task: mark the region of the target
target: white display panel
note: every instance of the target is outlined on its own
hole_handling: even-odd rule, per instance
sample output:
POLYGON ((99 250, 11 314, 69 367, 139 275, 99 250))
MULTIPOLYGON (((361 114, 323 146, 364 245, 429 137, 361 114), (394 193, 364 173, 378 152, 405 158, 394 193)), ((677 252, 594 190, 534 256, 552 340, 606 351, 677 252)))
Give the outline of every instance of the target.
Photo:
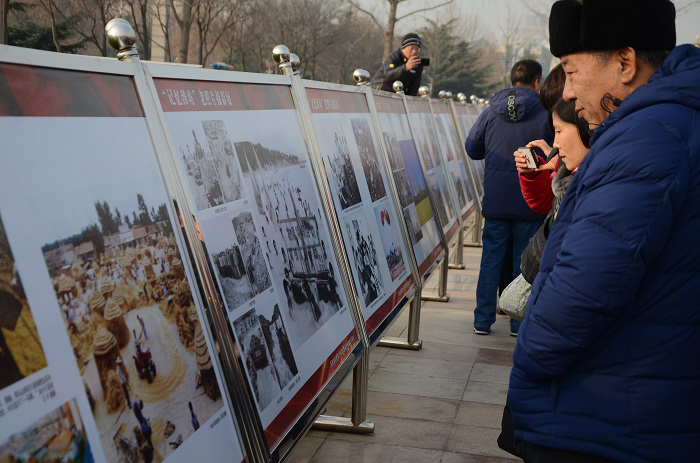
POLYGON ((423 173, 409 125, 404 105, 401 99, 387 96, 373 95, 375 101, 385 145, 388 151, 390 164, 410 238, 421 277, 425 275, 438 258, 443 249, 436 219, 428 194, 428 185, 423 173))
POLYGON ((17 322, 4 325, 2 335, 7 343, 1 351, 0 378, 7 378, 8 364, 21 362, 21 378, 0 385, 0 460, 22 458, 34 451, 48 452, 47 460, 67 460, 82 452, 83 461, 193 461, 205 450, 213 460, 243 461, 243 455, 231 415, 221 395, 221 382, 211 344, 200 321, 204 315, 192 296, 192 280, 183 259, 181 243, 153 147, 131 77, 0 63, 0 84, 6 91, 0 94, 0 206, 2 262, 0 276, 2 297, 22 307, 17 322), (76 432, 65 434, 66 426, 74 427, 76 432))
POLYGON ((398 215, 393 203, 382 156, 372 125, 371 118, 364 93, 337 91, 310 88, 306 91, 312 114, 312 121, 322 155, 342 234, 368 331, 370 337, 408 292, 414 284, 398 221, 398 215))
POLYGON ((212 267, 218 281, 270 451, 277 446, 359 342, 341 283, 333 246, 289 87, 285 85, 267 85, 166 78, 154 78, 154 83, 182 181, 186 186, 212 267))
POLYGON ((434 123, 433 116, 430 110, 430 102, 425 99, 407 99, 409 114, 408 115, 415 141, 419 145, 425 171, 431 193, 433 197, 445 238, 449 243, 459 229, 456 200, 453 196, 447 177, 446 163, 456 160, 454 150, 447 150, 445 145, 448 139, 446 127, 441 124, 434 123), (443 155, 442 150, 446 150, 447 161, 443 155))

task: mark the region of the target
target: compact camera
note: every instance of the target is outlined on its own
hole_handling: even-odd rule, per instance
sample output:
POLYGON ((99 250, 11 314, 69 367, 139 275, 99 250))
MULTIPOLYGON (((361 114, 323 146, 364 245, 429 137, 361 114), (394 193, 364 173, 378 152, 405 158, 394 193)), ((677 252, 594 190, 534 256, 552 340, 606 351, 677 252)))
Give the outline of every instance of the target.
POLYGON ((539 157, 536 155, 531 147, 519 147, 518 150, 520 154, 524 156, 526 160, 528 168, 533 169, 539 167, 539 157))

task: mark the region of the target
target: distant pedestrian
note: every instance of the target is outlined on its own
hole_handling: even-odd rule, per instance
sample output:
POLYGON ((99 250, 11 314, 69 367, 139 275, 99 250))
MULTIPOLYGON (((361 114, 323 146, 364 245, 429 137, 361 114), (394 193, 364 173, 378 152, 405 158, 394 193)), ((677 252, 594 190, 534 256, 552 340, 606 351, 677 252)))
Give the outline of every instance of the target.
POLYGON ((191 423, 195 431, 199 430, 200 425, 197 417, 193 410, 193 406, 191 402, 192 401, 188 402, 188 406, 191 414, 191 423))
POLYGON ((145 324, 144 320, 137 314, 137 321, 138 319, 140 326, 141 324, 142 332, 146 340, 148 339, 147 330, 146 332, 145 324))

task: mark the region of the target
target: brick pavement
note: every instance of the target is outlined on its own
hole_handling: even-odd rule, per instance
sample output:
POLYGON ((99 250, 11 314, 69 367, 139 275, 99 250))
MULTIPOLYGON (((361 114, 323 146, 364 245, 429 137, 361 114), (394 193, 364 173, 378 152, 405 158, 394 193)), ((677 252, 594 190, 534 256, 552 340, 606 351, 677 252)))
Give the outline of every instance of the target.
MULTIPOLYGON (((368 418, 376 422, 375 434, 371 435, 310 431, 291 453, 286 462, 293 463, 370 463, 374 462, 485 463, 519 461, 496 446, 512 361, 515 338, 510 337, 508 318, 500 315, 489 336, 478 336, 473 333, 473 311, 481 250, 477 248, 464 248, 466 270, 449 270, 448 289, 451 298, 449 303, 424 302, 421 314, 420 337, 423 341, 423 350, 415 351, 377 347, 371 351, 368 403, 368 418)), ((330 402, 326 414, 349 417, 351 412, 351 381, 347 380, 330 402)), ((405 337, 408 315, 406 310, 389 330, 389 335, 405 337)), ((427 286, 428 292, 437 286, 437 273, 427 286)))

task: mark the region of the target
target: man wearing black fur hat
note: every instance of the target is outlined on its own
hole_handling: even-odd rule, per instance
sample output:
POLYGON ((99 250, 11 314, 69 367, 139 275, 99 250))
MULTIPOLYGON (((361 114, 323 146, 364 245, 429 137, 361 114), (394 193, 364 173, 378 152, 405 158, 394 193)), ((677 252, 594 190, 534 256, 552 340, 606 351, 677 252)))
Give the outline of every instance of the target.
POLYGON ((592 130, 591 148, 572 181, 551 230, 519 334, 510 381, 509 399, 516 440, 525 462, 697 462, 697 443, 700 439, 700 381, 698 289, 700 285, 700 248, 696 244, 700 222, 700 50, 690 45, 675 46, 675 8, 670 0, 561 0, 554 3, 550 17, 550 49, 561 61, 566 74, 564 98, 576 102, 576 112, 588 121, 592 130))
POLYGON ((393 83, 398 80, 402 82, 404 91, 406 95, 417 95, 421 82, 421 78, 423 67, 419 56, 421 47, 421 40, 418 34, 412 32, 407 34, 403 37, 401 47, 390 54, 374 75, 371 82, 372 86, 377 89, 393 92, 393 83))

